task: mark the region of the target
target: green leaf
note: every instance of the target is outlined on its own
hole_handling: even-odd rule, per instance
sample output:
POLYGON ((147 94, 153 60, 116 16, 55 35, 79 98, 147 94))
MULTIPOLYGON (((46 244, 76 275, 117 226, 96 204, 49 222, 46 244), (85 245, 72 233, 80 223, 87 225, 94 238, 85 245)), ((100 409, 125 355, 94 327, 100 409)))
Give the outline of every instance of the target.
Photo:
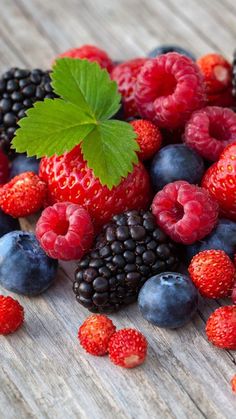
POLYGON ((95 176, 98 177, 103 185, 107 185, 109 189, 119 184, 122 178, 127 176, 128 173, 133 171, 133 164, 138 162, 136 151, 140 148, 135 140, 136 135, 131 125, 121 121, 115 120, 109 120, 101 123, 92 131, 84 139, 82 143, 82 149, 85 160, 87 160, 88 166, 93 169, 95 176))
POLYGON ((73 104, 64 101, 60 99, 47 99, 43 102, 36 102, 35 106, 27 111, 27 117, 20 120, 18 124, 20 127, 17 131, 12 143, 12 148, 15 148, 18 153, 27 152, 28 157, 35 155, 38 157, 48 156, 49 157, 55 154, 60 155, 67 151, 71 150, 75 146, 81 142, 96 126, 93 119, 86 114, 79 108, 73 104))
POLYGON ((92 116, 98 120, 105 120, 111 117, 119 110, 121 97, 118 91, 116 82, 112 81, 107 71, 101 68, 97 63, 84 60, 68 58, 57 59, 51 75, 52 81, 52 85, 56 93, 64 99, 80 107, 82 111, 92 116))

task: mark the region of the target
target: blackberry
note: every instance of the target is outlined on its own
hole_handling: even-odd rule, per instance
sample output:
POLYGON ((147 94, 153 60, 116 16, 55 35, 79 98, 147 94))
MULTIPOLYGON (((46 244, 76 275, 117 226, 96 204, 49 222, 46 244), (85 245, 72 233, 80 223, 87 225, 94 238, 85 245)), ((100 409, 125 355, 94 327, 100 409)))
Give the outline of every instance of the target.
POLYGON ((26 110, 33 106, 36 101, 41 101, 47 98, 53 98, 57 96, 52 92, 51 81, 49 71, 43 71, 39 69, 28 70, 17 68, 12 68, 5 72, 0 79, 0 148, 11 157, 13 157, 15 153, 10 148, 10 144, 16 130, 18 121, 25 116, 26 110))
POLYGON ((152 276, 161 272, 174 270, 178 264, 178 259, 176 246, 169 238, 156 224, 154 216, 149 212, 132 210, 113 217, 112 221, 104 227, 102 231, 96 240, 94 248, 79 262, 78 267, 75 273, 75 280, 73 286, 73 290, 76 295, 77 301, 92 312, 108 313, 119 310, 123 306, 134 302, 137 298, 140 289, 147 279, 152 276))

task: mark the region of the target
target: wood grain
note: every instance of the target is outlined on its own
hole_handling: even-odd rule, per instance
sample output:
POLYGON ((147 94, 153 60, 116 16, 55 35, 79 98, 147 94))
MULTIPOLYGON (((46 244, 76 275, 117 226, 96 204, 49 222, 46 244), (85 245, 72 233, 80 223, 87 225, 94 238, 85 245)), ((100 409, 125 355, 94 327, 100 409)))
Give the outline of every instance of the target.
MULTIPOLYGON (((77 304, 72 292, 73 275, 75 264, 61 263, 56 282, 44 295, 36 298, 17 297, 25 308, 26 318, 24 326, 16 334, 0 339, 1 366, 0 397, 0 418, 70 418, 113 419, 188 418, 231 419, 236 417, 236 400, 230 389, 230 380, 236 372, 236 352, 219 350, 208 343, 205 334, 205 323, 212 310, 226 302, 202 301, 198 313, 188 326, 177 331, 171 331, 159 329, 143 321, 135 304, 111 317, 118 327, 136 327, 148 337, 149 351, 146 363, 141 367, 131 371, 126 371, 111 365, 106 357, 98 358, 87 355, 79 346, 76 338, 78 327, 89 313, 77 304)), ((96 0, 60 0, 49 2, 45 0, 0 0, 0 67, 1 71, 13 65, 49 68, 55 55, 71 47, 85 43, 94 43, 106 49, 114 59, 124 59, 145 54, 160 43, 176 43, 188 48, 198 55, 213 51, 223 52, 230 60, 235 46, 235 20, 236 6, 234 0, 173 1, 149 0, 96 0)), ((22 228, 33 230, 35 218, 21 221, 22 228)))

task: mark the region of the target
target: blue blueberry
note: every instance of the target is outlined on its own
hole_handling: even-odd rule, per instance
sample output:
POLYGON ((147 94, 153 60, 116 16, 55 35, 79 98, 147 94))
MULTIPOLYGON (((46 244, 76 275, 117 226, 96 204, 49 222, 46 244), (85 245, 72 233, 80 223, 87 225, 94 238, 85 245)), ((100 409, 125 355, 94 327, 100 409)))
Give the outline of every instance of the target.
POLYGON ((13 218, 2 211, 0 209, 0 237, 1 237, 9 232, 13 231, 14 230, 20 229, 20 227, 18 219, 13 218))
POLYGON ((208 236, 192 245, 186 246, 184 253, 187 262, 190 262, 193 256, 201 251, 211 249, 217 249, 225 251, 229 256, 229 257, 233 258, 236 251, 236 222, 226 219, 221 218, 217 225, 213 230, 208 236))
POLYGON ((164 45, 157 47, 148 53, 148 57, 153 58, 154 58, 157 56, 171 52, 176 52, 180 54, 184 55, 190 58, 194 61, 196 60, 196 57, 190 52, 183 48, 176 45, 164 45))
POLYGON ((12 164, 10 172, 10 178, 12 178, 19 174, 27 171, 31 171, 37 174, 38 174, 39 170, 40 159, 36 159, 35 157, 28 157, 23 154, 19 154, 12 162, 12 164))
POLYGON ((142 286, 138 299, 139 308, 144 318, 148 321, 160 327, 173 329, 181 327, 188 322, 196 311, 198 306, 198 292, 188 276, 179 273, 165 272, 152 277, 142 286))
POLYGON ((17 231, 13 231, 3 236, 0 240, 0 285, 11 291, 29 296, 38 295, 48 288, 54 280, 56 275, 58 262, 55 260, 48 257, 39 244, 34 234, 29 232, 17 231))
POLYGON ((192 184, 196 184, 200 182, 205 170, 203 159, 193 150, 182 144, 175 144, 163 147, 154 157, 151 163, 150 172, 152 182, 155 191, 161 190, 168 183, 179 180, 185 180, 192 184))

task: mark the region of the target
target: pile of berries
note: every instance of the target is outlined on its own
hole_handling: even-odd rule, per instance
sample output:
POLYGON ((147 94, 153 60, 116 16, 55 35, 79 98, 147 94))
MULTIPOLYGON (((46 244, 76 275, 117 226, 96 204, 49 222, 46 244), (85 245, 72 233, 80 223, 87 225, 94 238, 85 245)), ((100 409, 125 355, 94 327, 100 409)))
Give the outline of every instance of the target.
MULTIPOLYGON (((116 117, 132 124, 139 147, 138 160, 131 172, 116 186, 110 189, 102 184, 84 159, 80 145, 60 156, 45 157, 40 161, 10 152, 9 143, 17 128, 18 121, 36 101, 55 97, 50 82, 50 73, 37 70, 9 69, 0 79, 0 273, 0 284, 11 291, 27 295, 36 295, 47 289, 55 279, 58 259, 78 261, 73 290, 79 303, 94 313, 111 313, 137 300, 142 316, 148 321, 160 327, 175 329, 186 324, 196 312, 200 295, 205 298, 231 298, 231 305, 221 307, 211 314, 206 326, 208 340, 219 348, 236 350, 236 112, 236 63, 235 57, 232 65, 220 54, 207 54, 196 61, 191 53, 178 47, 166 46, 156 48, 146 57, 139 57, 116 65, 105 51, 89 44, 66 52, 57 57, 78 58, 96 62, 110 74, 111 79, 116 81, 122 98, 122 111, 116 117), (18 219, 42 210, 34 233, 21 232, 18 219), (181 261, 187 268, 184 275, 179 267, 181 261)), ((89 317, 79 329, 79 341, 88 353, 99 356, 108 353, 112 362, 123 367, 131 368, 144 362, 148 344, 141 333, 132 329, 116 330, 114 323, 103 314, 94 314, 89 317)), ((24 318, 23 308, 13 298, 0 296, 0 334, 12 333, 19 328, 24 318)), ((234 392, 236 387, 234 378, 232 385, 234 392)))

